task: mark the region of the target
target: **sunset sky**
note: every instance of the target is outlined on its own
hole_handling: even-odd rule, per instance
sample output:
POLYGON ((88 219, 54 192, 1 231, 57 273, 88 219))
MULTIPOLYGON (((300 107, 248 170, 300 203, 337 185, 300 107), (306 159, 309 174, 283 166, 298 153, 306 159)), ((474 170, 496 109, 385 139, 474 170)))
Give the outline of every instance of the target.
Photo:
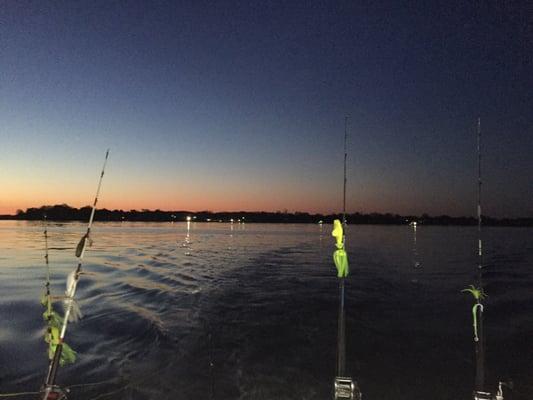
POLYGON ((349 114, 348 211, 474 215, 476 204, 476 118, 481 116, 483 136, 484 213, 498 217, 533 216, 533 17, 525 2, 502 6, 483 6, 481 2, 283 1, 157 2, 65 1, 41 2, 5 1, 0 6, 0 215, 35 206, 65 203, 75 207, 91 204, 106 148, 111 150, 99 206, 114 209, 213 210, 245 210, 331 212, 341 209, 344 117, 349 114))

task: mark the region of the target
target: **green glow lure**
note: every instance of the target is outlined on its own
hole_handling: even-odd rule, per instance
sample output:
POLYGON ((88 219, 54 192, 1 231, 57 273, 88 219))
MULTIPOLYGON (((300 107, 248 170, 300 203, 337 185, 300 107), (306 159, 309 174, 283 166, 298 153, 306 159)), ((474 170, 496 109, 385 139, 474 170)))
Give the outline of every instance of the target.
POLYGON ((487 296, 482 288, 478 288, 471 284, 470 287, 462 290, 461 292, 466 292, 471 293, 476 301, 472 309, 473 322, 474 336, 474 341, 477 342, 479 341, 478 332, 478 323, 477 319, 478 313, 478 308, 481 315, 483 311, 483 305, 481 304, 481 300, 485 299, 487 296))
POLYGON ((473 285, 470 285, 470 287, 462 290, 461 292, 467 292, 471 293, 476 300, 476 301, 480 302, 479 301, 486 298, 487 296, 484 291, 483 288, 477 288, 473 285))
POLYGON ((333 259, 337 270, 337 274, 338 278, 344 278, 348 276, 349 272, 349 267, 348 258, 347 254, 345 250, 343 226, 339 219, 335 219, 333 225, 332 236, 335 237, 337 250, 334 251, 333 255, 333 259))
MULTIPOLYGON (((52 360, 56 351, 57 346, 60 342, 59 331, 60 333, 60 327, 53 326, 49 329, 48 329, 45 335, 45 342, 49 343, 48 355, 50 360, 52 360)), ((63 342, 62 345, 62 351, 61 355, 60 364, 62 366, 76 362, 76 352, 69 346, 63 342)))

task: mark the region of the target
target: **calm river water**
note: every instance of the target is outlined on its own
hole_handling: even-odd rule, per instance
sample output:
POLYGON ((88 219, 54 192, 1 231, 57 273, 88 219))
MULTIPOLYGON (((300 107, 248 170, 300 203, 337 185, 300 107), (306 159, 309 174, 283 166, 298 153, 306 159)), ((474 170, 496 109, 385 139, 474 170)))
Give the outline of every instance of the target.
MULTIPOLYGON (((94 245, 86 254, 83 274, 76 294, 84 316, 78 323, 69 325, 67 341, 78 353, 78 362, 59 370, 58 383, 71 388, 70 399, 330 399, 335 366, 338 295, 332 253, 334 249, 330 226, 306 225, 192 223, 188 234, 186 223, 95 223, 93 235, 94 245)), ((352 271, 347 283, 347 369, 358 382, 366 400, 471 399, 474 372, 471 312, 472 298, 460 291, 473 282, 476 269, 476 227, 418 227, 416 232, 408 226, 358 226, 348 226, 347 245, 352 271)), ((492 390, 499 379, 512 379, 515 387, 513 399, 533 399, 533 228, 484 228, 485 265, 485 330, 487 338, 487 380, 492 390)), ((35 391, 41 386, 48 366, 40 301, 45 277, 43 223, 0 221, 0 392, 35 391)), ((86 227, 81 223, 48 224, 53 293, 63 294, 66 276, 75 266, 74 249, 86 227)))

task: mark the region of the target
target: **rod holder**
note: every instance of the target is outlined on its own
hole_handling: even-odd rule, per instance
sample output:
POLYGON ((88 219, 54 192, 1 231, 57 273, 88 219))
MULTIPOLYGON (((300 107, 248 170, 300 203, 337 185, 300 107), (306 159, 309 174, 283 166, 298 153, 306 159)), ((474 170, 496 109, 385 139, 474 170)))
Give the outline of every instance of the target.
POLYGON ((495 400, 504 400, 503 389, 504 386, 512 390, 514 385, 513 384, 513 383, 510 379, 508 382, 504 382, 500 381, 498 385, 498 389, 496 394, 495 396, 495 400))
POLYGON ((64 389, 57 385, 46 385, 41 389, 40 394, 40 399, 45 400, 67 400, 67 395, 68 389, 64 389))
POLYGON ((340 399, 361 400, 362 395, 356 383, 349 377, 342 377, 336 376, 334 383, 334 396, 335 400, 340 399))
POLYGON ((473 399, 476 400, 493 400, 493 398, 489 392, 478 391, 474 391, 473 394, 473 399))

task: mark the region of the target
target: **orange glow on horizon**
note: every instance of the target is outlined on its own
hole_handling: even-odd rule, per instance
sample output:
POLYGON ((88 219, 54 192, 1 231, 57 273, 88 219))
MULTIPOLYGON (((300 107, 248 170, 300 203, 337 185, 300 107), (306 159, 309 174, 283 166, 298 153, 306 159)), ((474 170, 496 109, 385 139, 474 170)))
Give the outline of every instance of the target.
MULTIPOLYGON (((128 174, 124 171, 114 169, 104 179, 99 201, 98 208, 117 209, 126 211, 142 209, 172 211, 211 211, 215 212, 228 211, 264 211, 273 212, 280 211, 317 213, 324 214, 338 213, 342 211, 342 188, 336 181, 325 181, 322 185, 296 180, 283 180, 276 177, 260 177, 256 179, 245 177, 222 180, 218 180, 211 177, 189 175, 157 178, 128 174)), ((92 204, 95 187, 93 170, 77 179, 75 173, 69 170, 53 179, 44 175, 44 171, 38 170, 34 172, 23 171, 15 180, 13 173, 8 181, 0 182, 0 214, 14 215, 17 210, 48 205, 66 204, 78 208, 92 204)), ((432 198, 430 209, 421 208, 417 197, 408 193, 391 192, 379 186, 367 184, 364 192, 354 185, 348 193, 347 202, 347 212, 380 213, 392 212, 404 215, 416 215, 437 213, 441 210, 447 209, 449 215, 466 215, 461 210, 462 205, 449 196, 440 196, 432 198)))

